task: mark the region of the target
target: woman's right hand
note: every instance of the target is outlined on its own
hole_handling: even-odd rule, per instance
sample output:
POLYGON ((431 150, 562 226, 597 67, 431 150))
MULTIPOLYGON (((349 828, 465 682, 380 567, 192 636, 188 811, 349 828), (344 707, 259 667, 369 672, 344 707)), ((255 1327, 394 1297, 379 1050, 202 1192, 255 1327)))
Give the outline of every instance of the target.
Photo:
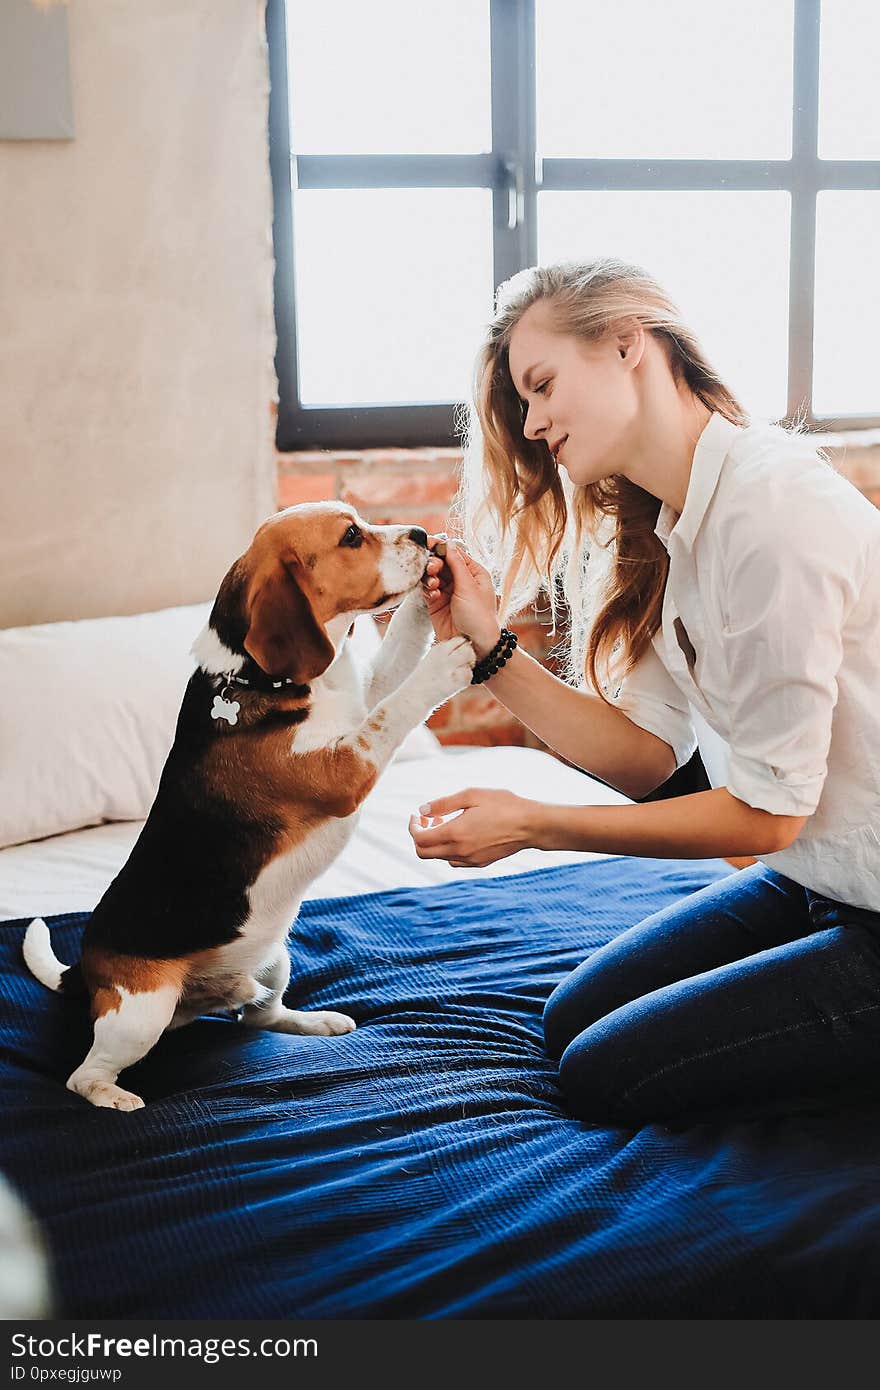
MULTIPOLYGON (((469 638, 479 659, 491 651, 500 638, 501 626, 497 613, 497 599, 490 573, 469 555, 461 542, 450 539, 445 560, 435 557, 429 559, 422 583, 436 638, 441 641, 460 634, 469 638)), ((440 537, 431 536, 428 545, 440 537)))

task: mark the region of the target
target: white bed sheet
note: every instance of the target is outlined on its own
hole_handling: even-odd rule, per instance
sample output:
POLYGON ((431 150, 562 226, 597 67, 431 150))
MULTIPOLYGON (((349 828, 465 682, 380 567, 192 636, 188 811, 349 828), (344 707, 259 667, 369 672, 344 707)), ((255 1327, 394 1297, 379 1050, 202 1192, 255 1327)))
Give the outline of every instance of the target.
MULTIPOLYGON (((418 859, 407 826, 409 816, 426 800, 472 786, 505 788, 536 799, 559 804, 627 804, 628 798, 540 751, 513 747, 468 748, 392 763, 375 786, 362 811, 360 821, 343 854, 311 885, 307 898, 345 896, 403 886, 425 886, 468 877, 496 876, 588 859, 608 858, 602 854, 525 850, 480 870, 453 869, 443 861, 418 859)), ((144 822, 111 823, 0 850, 0 915, 3 919, 91 910, 125 861, 144 822)))

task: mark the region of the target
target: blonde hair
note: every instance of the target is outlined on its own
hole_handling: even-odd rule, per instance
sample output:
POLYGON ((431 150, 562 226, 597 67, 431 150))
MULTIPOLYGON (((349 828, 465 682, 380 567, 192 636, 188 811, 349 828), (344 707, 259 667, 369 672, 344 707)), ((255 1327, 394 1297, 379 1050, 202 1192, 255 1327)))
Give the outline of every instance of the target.
POLYGON ((555 631, 561 588, 569 611, 570 632, 565 675, 575 682, 586 680, 600 695, 638 662, 660 624, 669 556, 654 530, 662 503, 643 489, 618 474, 585 486, 574 486, 558 472, 546 441, 525 438, 521 403, 511 377, 508 358, 511 333, 528 308, 542 300, 551 307, 555 331, 595 343, 624 321, 636 320, 662 344, 676 384, 683 384, 707 407, 737 425, 749 424, 745 411, 719 377, 668 295, 645 270, 610 257, 588 262, 568 262, 523 270, 498 287, 495 312, 476 362, 473 402, 465 422, 464 466, 454 508, 457 525, 472 550, 501 586, 502 614, 520 613, 546 588, 555 631))

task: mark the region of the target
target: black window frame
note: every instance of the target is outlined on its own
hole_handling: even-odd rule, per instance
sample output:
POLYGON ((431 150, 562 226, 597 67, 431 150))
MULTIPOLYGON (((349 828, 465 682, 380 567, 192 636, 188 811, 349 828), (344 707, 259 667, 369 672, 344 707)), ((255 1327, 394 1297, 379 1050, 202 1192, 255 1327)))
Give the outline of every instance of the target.
POLYGON ((456 445, 457 403, 311 407, 301 404, 298 389, 292 190, 329 188, 476 187, 492 189, 494 285, 537 261, 537 196, 539 191, 598 190, 784 190, 791 194, 789 313, 788 423, 798 419, 810 430, 829 432, 877 428, 880 415, 817 416, 812 413, 813 338, 817 194, 825 190, 880 190, 880 161, 821 160, 818 155, 820 0, 794 0, 792 152, 790 160, 716 160, 539 158, 536 146, 535 0, 490 0, 492 149, 484 154, 449 156, 296 156, 290 144, 285 0, 267 0, 267 31, 270 65, 270 161, 274 200, 276 369, 280 386, 276 443, 280 450, 440 446, 456 445))

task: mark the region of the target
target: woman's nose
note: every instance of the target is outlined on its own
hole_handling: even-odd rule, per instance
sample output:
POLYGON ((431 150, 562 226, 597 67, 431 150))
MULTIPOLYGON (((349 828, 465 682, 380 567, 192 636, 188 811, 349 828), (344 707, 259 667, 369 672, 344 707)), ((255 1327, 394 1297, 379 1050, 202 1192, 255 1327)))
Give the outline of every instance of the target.
POLYGON ((526 438, 530 440, 535 440, 541 437, 546 431, 548 427, 547 422, 537 413, 529 406, 523 426, 523 433, 526 438))

